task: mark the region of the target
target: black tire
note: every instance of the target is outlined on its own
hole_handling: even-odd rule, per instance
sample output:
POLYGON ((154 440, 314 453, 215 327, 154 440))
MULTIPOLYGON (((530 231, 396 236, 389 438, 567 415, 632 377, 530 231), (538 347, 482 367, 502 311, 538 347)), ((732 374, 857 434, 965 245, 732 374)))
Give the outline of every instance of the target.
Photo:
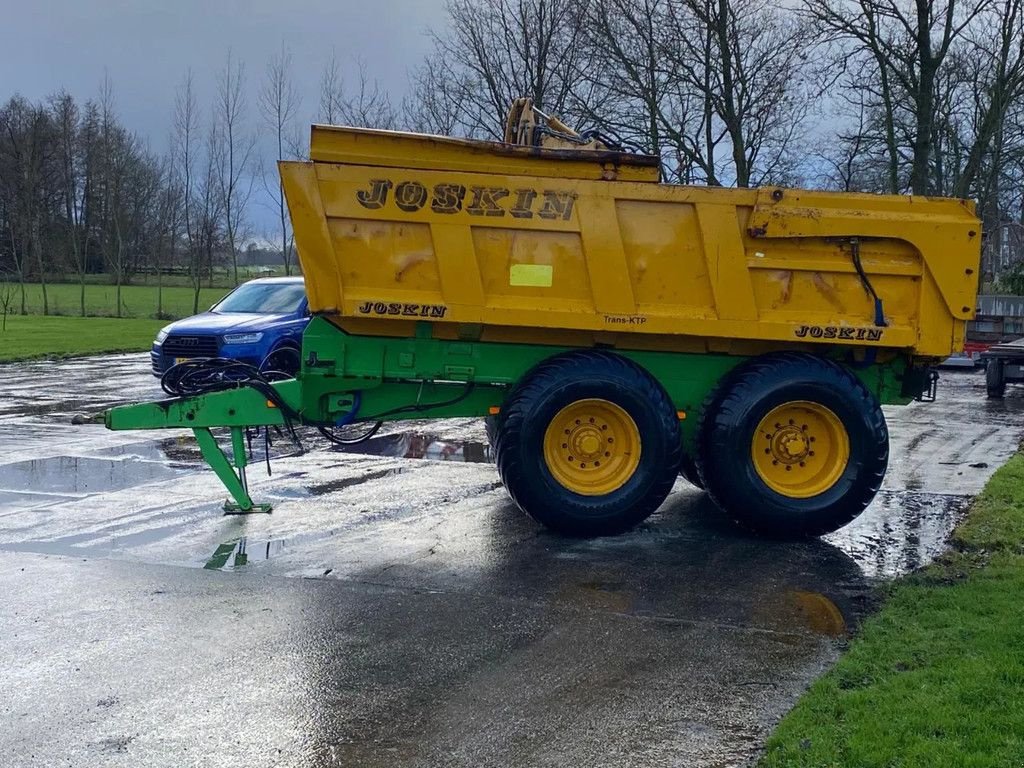
POLYGON ((888 431, 879 402, 850 371, 833 362, 804 353, 781 353, 760 357, 738 367, 726 377, 705 406, 699 436, 701 477, 714 501, 743 526, 763 534, 781 537, 801 537, 822 535, 842 527, 859 515, 874 498, 885 474, 888 460, 888 431), (808 401, 828 408, 844 427, 849 443, 849 457, 838 478, 822 492, 802 499, 784 495, 769 487, 757 471, 752 456, 752 441, 761 419, 778 406, 795 401, 808 401))
POLYGON ((497 434, 499 422, 499 417, 491 415, 484 418, 484 426, 486 435, 490 449, 490 455, 493 462, 497 463, 497 434))
POLYGON ((986 387, 987 397, 993 399, 1002 399, 1005 394, 1005 389, 1006 385, 1004 365, 1003 361, 997 358, 992 358, 988 360, 985 373, 986 377, 986 387))
POLYGON ((582 350, 559 355, 539 364, 520 381, 503 405, 497 426, 495 449, 496 461, 501 478, 515 502, 538 522, 562 534, 585 537, 622 533, 645 519, 659 507, 670 492, 678 472, 682 451, 677 415, 671 400, 658 382, 638 365, 613 353, 597 350, 582 350), (551 472, 544 455, 544 439, 547 428, 562 409, 576 401, 598 398, 612 403, 627 413, 640 433, 641 447, 638 465, 621 486, 604 495, 583 495, 561 484, 551 472))
POLYGON ((706 487, 701 480, 695 457, 689 454, 684 452, 681 461, 679 474, 689 483, 702 490, 706 487))

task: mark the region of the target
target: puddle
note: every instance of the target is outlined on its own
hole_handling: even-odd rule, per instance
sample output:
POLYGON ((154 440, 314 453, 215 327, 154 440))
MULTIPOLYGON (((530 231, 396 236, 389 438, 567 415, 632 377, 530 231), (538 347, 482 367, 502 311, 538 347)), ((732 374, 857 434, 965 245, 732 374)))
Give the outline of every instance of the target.
POLYGON ((131 457, 120 459, 109 459, 93 457, 61 456, 9 463, 0 465, 0 490, 36 494, 69 494, 80 495, 119 490, 155 481, 169 479, 182 474, 184 468, 150 460, 131 457))
MULTIPOLYGON (((283 538, 252 542, 246 537, 230 540, 218 546, 202 567, 208 570, 232 570, 246 565, 252 560, 269 560, 286 549, 327 539, 345 531, 331 529, 322 531, 316 531, 283 538)), ((326 575, 333 569, 327 568, 326 575)))
POLYGON ((332 450, 344 453, 401 458, 480 463, 488 463, 493 461, 490 445, 485 443, 472 441, 454 441, 444 440, 435 435, 419 433, 396 433, 372 438, 362 443, 350 446, 332 446, 332 450))
POLYGON ((909 572, 930 562, 947 548, 947 542, 954 528, 964 517, 973 497, 968 495, 925 493, 913 490, 882 490, 863 515, 846 527, 823 539, 841 549, 861 567, 866 577, 890 579, 909 572))

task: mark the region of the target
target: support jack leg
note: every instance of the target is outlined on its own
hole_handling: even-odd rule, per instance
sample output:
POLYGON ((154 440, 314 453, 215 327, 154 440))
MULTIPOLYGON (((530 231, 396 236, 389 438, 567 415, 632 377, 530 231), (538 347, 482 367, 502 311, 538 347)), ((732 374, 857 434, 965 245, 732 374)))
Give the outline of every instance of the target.
POLYGON ((273 507, 269 504, 255 504, 249 495, 246 476, 247 455, 245 448, 243 427, 231 427, 232 453, 231 461, 217 443, 209 428, 197 428, 193 429, 203 457, 215 472, 232 497, 224 503, 224 514, 235 515, 243 515, 257 513, 270 513, 273 507))

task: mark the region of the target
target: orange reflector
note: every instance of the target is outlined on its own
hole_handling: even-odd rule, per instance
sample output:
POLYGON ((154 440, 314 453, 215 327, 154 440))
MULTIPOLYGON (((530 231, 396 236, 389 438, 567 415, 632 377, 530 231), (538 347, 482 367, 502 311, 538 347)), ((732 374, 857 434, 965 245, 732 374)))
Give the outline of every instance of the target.
POLYGON ((489 415, 496 415, 500 413, 500 407, 496 406, 491 406, 488 410, 489 415))
POLYGON ((277 407, 273 401, 267 400, 265 405, 269 408, 275 408, 277 407))
POLYGON ((686 412, 684 411, 677 411, 677 418, 680 420, 685 420, 687 416, 686 412))

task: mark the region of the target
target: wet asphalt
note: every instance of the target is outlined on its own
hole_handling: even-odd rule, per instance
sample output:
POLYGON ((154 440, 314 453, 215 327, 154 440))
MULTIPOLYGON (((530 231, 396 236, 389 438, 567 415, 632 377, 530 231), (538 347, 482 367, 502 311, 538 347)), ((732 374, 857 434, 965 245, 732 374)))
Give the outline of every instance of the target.
POLYGON ((0 751, 3 766, 729 766, 753 761, 766 735, 808 684, 834 661, 873 603, 877 585, 934 559, 973 496, 1024 437, 1024 389, 1001 402, 985 401, 982 375, 944 372, 937 403, 885 409, 893 441, 890 470, 882 491, 862 518, 825 539, 794 543, 758 540, 730 527, 703 494, 682 481, 649 522, 625 536, 591 541, 567 540, 545 532, 515 508, 498 482, 479 421, 400 424, 351 454, 329 449, 311 433, 302 435, 306 454, 279 440, 272 449, 272 478, 256 463, 249 476, 254 497, 275 503, 273 515, 222 516, 224 493, 184 432, 108 432, 99 424, 71 424, 75 416, 159 394, 144 356, 0 366, 0 751))

